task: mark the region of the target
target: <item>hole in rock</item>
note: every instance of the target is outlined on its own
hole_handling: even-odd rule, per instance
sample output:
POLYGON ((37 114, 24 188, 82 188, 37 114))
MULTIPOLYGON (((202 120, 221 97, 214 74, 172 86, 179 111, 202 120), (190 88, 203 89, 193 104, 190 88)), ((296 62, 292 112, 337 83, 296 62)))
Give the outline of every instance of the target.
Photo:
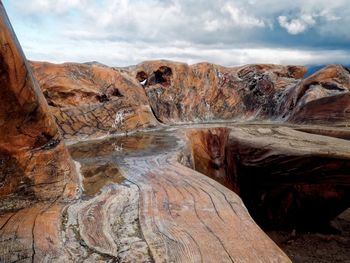
POLYGON ((124 97, 124 95, 118 90, 120 89, 115 88, 117 89, 114 89, 111 95, 113 96, 120 97, 124 97))
POLYGON ((142 82, 148 79, 148 76, 146 72, 142 71, 138 72, 137 71, 136 78, 139 82, 142 82))
POLYGON ((166 86, 170 86, 171 82, 171 80, 170 79, 173 73, 171 68, 166 66, 161 66, 159 69, 154 72, 153 73, 149 80, 149 85, 162 84, 160 85, 166 86))
POLYGON ((106 94, 100 94, 102 95, 97 95, 96 97, 98 101, 102 103, 102 102, 106 102, 110 100, 109 99, 106 94))

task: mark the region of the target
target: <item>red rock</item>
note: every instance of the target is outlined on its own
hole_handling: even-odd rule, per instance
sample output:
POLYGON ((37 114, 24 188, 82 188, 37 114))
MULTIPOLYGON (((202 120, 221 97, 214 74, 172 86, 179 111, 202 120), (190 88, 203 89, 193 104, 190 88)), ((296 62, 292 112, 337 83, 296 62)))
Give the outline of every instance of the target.
POLYGON ((7 262, 31 261, 41 262, 50 258, 46 255, 51 253, 51 259, 58 259, 63 254, 60 233, 61 212, 63 205, 58 203, 71 199, 76 198, 79 190, 78 179, 74 163, 70 157, 43 95, 33 76, 10 24, 2 4, 0 4, 0 159, 0 262, 7 262))
POLYGON ((81 64, 74 63, 56 64, 31 61, 31 66, 40 85, 41 92, 15 37, 3 7, 0 2, 0 222, 0 261, 81 261, 94 262, 119 260, 127 262, 150 261, 188 262, 225 260, 244 262, 263 261, 290 262, 286 255, 263 233, 250 216, 239 196, 226 187, 241 195, 254 215, 275 224, 294 226, 306 212, 309 224, 327 221, 349 205, 349 142, 320 135, 327 135, 342 138, 350 136, 346 131, 299 127, 299 131, 284 127, 226 127, 187 131, 194 168, 208 176, 185 167, 177 161, 188 155, 178 152, 184 144, 182 128, 170 137, 153 136, 122 138, 91 142, 70 146, 71 154, 83 164, 79 178, 62 138, 73 141, 159 126, 159 121, 171 125, 186 122, 231 121, 273 121, 347 124, 349 119, 349 71, 339 66, 331 66, 303 80, 306 67, 270 65, 253 65, 231 68, 205 63, 190 65, 166 61, 145 62, 135 66, 121 69, 108 67, 97 63, 81 64), (76 196, 81 182, 86 194, 76 202, 71 202, 76 196), (124 156, 118 156, 118 151, 123 151, 124 156), (207 177, 215 179, 225 186, 221 185, 207 177))
POLYGON ((324 134, 332 136, 321 136, 321 127, 308 128, 304 127, 300 128, 301 132, 291 128, 277 126, 245 125, 233 127, 201 129, 193 130, 188 133, 193 164, 193 168, 205 174, 233 190, 241 196, 250 213, 259 224, 268 228, 312 229, 319 230, 327 226, 328 222, 350 206, 350 141, 332 137, 333 135, 340 138, 349 136, 349 131, 339 129, 332 132, 326 130, 324 134))

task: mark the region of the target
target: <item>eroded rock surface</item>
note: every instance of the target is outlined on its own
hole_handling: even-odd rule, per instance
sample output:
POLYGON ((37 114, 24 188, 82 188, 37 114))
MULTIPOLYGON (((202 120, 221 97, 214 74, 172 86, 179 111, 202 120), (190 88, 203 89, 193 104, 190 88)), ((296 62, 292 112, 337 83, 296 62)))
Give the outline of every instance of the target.
POLYGON ((157 126, 157 122, 153 115, 148 103, 148 99, 143 89, 139 83, 135 78, 131 78, 127 73, 122 70, 118 70, 97 64, 81 64, 73 63, 55 64, 40 62, 31 62, 35 77, 37 78, 63 136, 67 139, 97 137, 109 134, 115 132, 124 132, 157 126))
POLYGON ((65 138, 97 137, 106 134, 123 131, 130 131, 157 126, 159 121, 164 124, 193 123, 224 121, 265 121, 319 124, 336 123, 340 125, 347 125, 349 121, 349 98, 350 76, 349 70, 339 65, 331 65, 303 80, 306 67, 296 66, 264 65, 251 65, 229 68, 207 63, 202 63, 191 65, 167 61, 151 61, 125 68, 111 68, 97 64, 81 64, 67 63, 58 65, 33 61, 31 64, 58 124, 65 138))
MULTIPOLYGON (((350 206, 350 141, 337 138, 345 134, 340 132, 334 133, 335 137, 313 134, 313 130, 300 127, 299 130, 303 130, 307 133, 287 127, 256 125, 249 125, 241 127, 199 129, 188 133, 190 142, 197 142, 191 146, 194 163, 194 168, 211 177, 229 187, 241 196, 253 217, 264 227, 276 229, 280 228, 318 230, 325 228, 330 221, 350 206), (214 153, 210 156, 208 152, 214 153)), ((313 128, 317 132, 321 129, 313 128)))
POLYGON ((336 123, 339 125, 348 125, 350 118, 350 78, 349 69, 343 67, 339 65, 331 65, 315 73, 301 82, 288 94, 284 110, 284 115, 290 114, 289 121, 299 123, 311 123, 315 124, 330 123, 336 123), (287 111, 291 111, 291 113, 287 113, 287 111))
POLYGON ((87 142, 83 142, 70 146, 73 157, 84 165, 91 163, 115 161, 126 179, 127 184, 120 186, 111 184, 101 189, 101 193, 91 200, 75 206, 71 211, 77 211, 83 204, 83 214, 77 213, 81 217, 78 230, 82 238, 89 248, 102 252, 126 262, 122 255, 129 257, 136 256, 140 262, 148 262, 150 254, 153 262, 217 262, 218 258, 220 262, 290 262, 286 255, 261 231, 250 217, 239 197, 227 188, 195 171, 180 164, 177 159, 180 151, 185 145, 182 139, 184 135, 180 129, 141 134, 137 134, 127 137, 123 140, 119 137, 87 142), (132 220, 128 211, 137 204, 138 208, 138 216, 132 220), (133 229, 138 223, 143 239, 133 229), (121 236, 113 228, 115 224, 125 236, 121 236), (144 244, 148 245, 149 255, 145 249, 144 244), (116 146, 125 147, 121 150, 116 150, 116 146), (134 240, 134 245, 129 245, 130 240, 134 240), (125 189, 122 195, 115 193, 120 192, 125 189), (123 221, 127 215, 128 221, 123 221), (123 204, 126 198, 130 199, 123 204), (109 199, 105 199, 106 194, 109 199), (101 220, 106 221, 101 224, 101 220))
POLYGON ((1 3, 0 4, 0 245, 0 262, 218 262, 291 262, 283 251, 256 225, 238 194, 242 197, 251 214, 262 224, 269 222, 276 226, 315 226, 324 224, 350 205, 349 184, 350 157, 347 125, 349 121, 349 70, 337 65, 332 65, 303 80, 306 67, 270 65, 251 65, 229 68, 207 63, 191 65, 166 61, 153 61, 126 68, 112 68, 95 62, 82 64, 73 63, 55 64, 40 62, 30 63, 41 88, 35 80, 17 41, 1 3), (267 121, 271 122, 332 124, 340 127, 306 126, 291 127, 275 125, 212 125, 205 129, 200 125, 188 127, 182 126, 145 134, 76 143, 76 141, 136 130, 185 123, 199 123, 217 121, 267 121), (73 144, 68 148, 76 162, 74 166, 62 138, 73 144), (180 162, 190 166, 199 172, 184 166, 180 162))
POLYGON ((0 57, 0 165, 0 198, 13 194, 26 197, 31 196, 35 199, 52 199, 62 196, 75 196, 75 171, 74 166, 67 152, 54 120, 51 115, 44 97, 32 75, 31 70, 28 66, 21 49, 14 35, 2 5, 0 5, 0 26, 1 30, 0 39, 1 48, 0 57))
POLYGON ((0 262, 20 262, 41 261, 49 258, 53 259, 60 254, 61 241, 59 237, 60 215, 62 207, 62 201, 72 199, 77 196, 79 188, 75 166, 66 149, 62 138, 52 117, 45 99, 40 90, 34 78, 12 29, 2 4, 0 2, 0 262))
POLYGON ((191 65, 166 61, 154 61, 142 63, 130 69, 132 75, 138 77, 140 81, 144 81, 144 87, 155 115, 161 122, 169 124, 183 122, 195 122, 221 120, 235 120, 268 119, 273 115, 273 111, 280 102, 274 94, 289 87, 297 85, 306 71, 305 67, 269 65, 250 65, 242 67, 228 68, 217 65, 206 63, 191 65))

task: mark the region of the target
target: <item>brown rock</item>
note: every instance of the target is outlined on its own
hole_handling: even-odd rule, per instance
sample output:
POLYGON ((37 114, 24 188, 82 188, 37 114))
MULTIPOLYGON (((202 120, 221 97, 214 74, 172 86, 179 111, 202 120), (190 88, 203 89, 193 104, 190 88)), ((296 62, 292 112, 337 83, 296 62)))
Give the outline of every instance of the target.
POLYGON ((51 115, 46 101, 34 78, 12 29, 2 3, 0 5, 0 159, 0 262, 25 262, 62 261, 61 256, 66 256, 62 249, 62 242, 60 238, 61 211, 63 206, 60 202, 77 197, 79 187, 75 166, 68 153, 54 120, 51 115))
POLYGON ((235 181, 231 177, 227 176, 227 172, 226 155, 225 151, 230 130, 226 128, 213 128, 209 129, 198 129, 192 130, 188 132, 189 144, 190 144, 191 154, 193 161, 193 168, 198 171, 210 177, 219 182, 228 188, 232 190, 237 190, 235 186, 235 181))
POLYGON ((0 37, 0 87, 0 168, 0 198, 4 198, 10 194, 14 194, 35 200, 74 196, 76 188, 75 179, 75 169, 53 119, 50 115, 46 101, 32 75, 31 70, 28 66, 26 60, 14 34, 3 7, 1 3, 0 8, 0 26, 1 30, 0 37))
MULTIPOLYGON (((190 133, 192 145, 192 153, 194 161, 194 168, 225 185, 231 181, 231 189, 240 194, 250 212, 257 222, 268 228, 287 227, 291 228, 320 230, 328 225, 329 221, 346 209, 350 204, 350 178, 349 174, 350 166, 350 142, 346 140, 313 134, 313 132, 320 133, 320 128, 309 129, 305 126, 299 129, 308 133, 285 127, 252 125, 243 127, 200 129, 190 133), (210 157, 209 152, 218 153, 219 158, 210 157), (221 165, 215 166, 211 165, 215 159, 221 165), (221 140, 217 139, 219 131, 227 136, 220 136, 221 140), (218 145, 219 151, 215 151, 213 145, 218 145)), ((349 136, 345 131, 339 130, 332 133, 326 131, 325 134, 337 137, 349 136)))
POLYGON ((189 122, 203 122, 223 120, 236 121, 276 121, 306 123, 338 122, 340 124, 348 123, 348 110, 349 72, 340 65, 332 65, 303 80, 302 78, 306 71, 306 67, 270 65, 251 65, 229 68, 207 63, 191 65, 167 61, 149 61, 129 68, 110 68, 96 64, 83 64, 67 63, 59 65, 32 61, 32 66, 59 125, 60 129, 66 138, 87 137, 94 137, 116 132, 122 132, 157 126, 155 118, 166 124, 189 122))
POLYGON ((73 63, 55 64, 40 62, 31 62, 35 77, 37 78, 62 134, 66 139, 88 137, 98 137, 109 133, 130 131, 148 127, 155 127, 157 123, 148 104, 148 99, 142 87, 136 79, 129 76, 125 71, 111 68, 97 64, 81 64, 73 63))
POLYGON ((319 124, 333 122, 344 125, 349 123, 350 117, 350 71, 339 65, 330 65, 302 81, 300 84, 295 87, 285 101, 285 112, 290 110, 288 121, 300 123, 312 123, 319 124))
POLYGON ((193 65, 164 61, 153 61, 142 63, 130 69, 131 74, 140 80, 148 78, 144 86, 151 106, 156 117, 164 123, 193 122, 223 120, 258 120, 271 119, 274 110, 280 102, 274 95, 288 86, 295 86, 306 71, 305 67, 269 65, 251 65, 233 68, 227 68, 207 63, 202 63, 193 65))

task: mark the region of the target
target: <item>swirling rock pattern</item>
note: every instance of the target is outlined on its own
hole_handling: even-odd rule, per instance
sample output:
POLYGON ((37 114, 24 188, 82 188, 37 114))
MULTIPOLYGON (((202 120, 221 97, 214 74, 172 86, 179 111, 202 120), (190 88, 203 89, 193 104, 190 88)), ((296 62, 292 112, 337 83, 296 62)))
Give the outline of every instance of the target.
POLYGON ((128 68, 112 68, 96 63, 65 63, 60 65, 38 62, 27 63, 0 2, 0 253, 0 262, 290 262, 287 256, 254 222, 239 196, 231 190, 241 195, 252 214, 278 225, 294 225, 300 223, 304 212, 308 212, 310 223, 324 223, 349 206, 349 154, 348 130, 341 129, 349 124, 349 70, 337 65, 330 66, 303 80, 306 67, 269 65, 253 65, 231 68, 205 63, 190 65, 166 61, 145 62, 128 68), (181 126, 145 135, 141 133, 130 136, 95 140, 91 139, 116 133, 127 133, 147 128, 159 128, 180 123, 192 123, 191 127, 181 126), (197 123, 217 121, 259 121, 286 122, 287 126, 217 125, 193 125, 197 123), (287 127, 291 123, 334 124, 335 128, 301 126, 287 127), (76 163, 71 159, 63 139, 70 144, 69 150, 76 163), (41 87, 33 77, 32 70, 41 87), (188 168, 183 163, 199 171, 188 168))

